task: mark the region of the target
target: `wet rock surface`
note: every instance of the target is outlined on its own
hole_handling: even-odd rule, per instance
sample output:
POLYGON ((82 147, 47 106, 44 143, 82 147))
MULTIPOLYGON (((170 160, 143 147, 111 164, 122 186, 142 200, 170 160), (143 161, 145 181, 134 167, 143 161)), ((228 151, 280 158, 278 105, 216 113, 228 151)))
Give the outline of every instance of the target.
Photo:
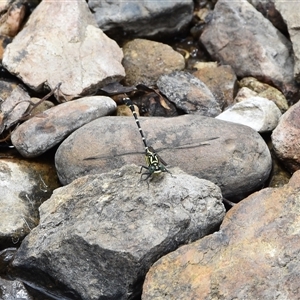
POLYGON ((178 299, 178 294, 183 299, 298 299, 300 288, 298 278, 300 268, 299 255, 299 221, 300 201, 299 197, 300 173, 296 171, 288 185, 277 189, 268 188, 254 194, 243 200, 228 212, 219 231, 198 241, 182 247, 175 251, 165 256, 152 266, 146 278, 143 288, 142 300, 165 299, 178 299))
POLYGON ((95 92, 96 89, 110 82, 122 79, 125 74, 121 62, 123 55, 116 42, 108 38, 98 27, 85 1, 81 0, 56 2, 46 0, 41 2, 31 15, 25 27, 6 48, 3 59, 3 66, 18 77, 31 88, 39 91, 45 85, 52 89, 60 82, 64 82, 61 88, 61 96, 68 100, 95 92))
POLYGON ((55 278, 70 294, 63 299, 127 299, 140 292, 140 284, 149 267, 161 256, 176 249, 180 245, 197 239, 214 230, 221 222, 225 213, 220 189, 212 183, 186 174, 177 169, 172 169, 173 175, 165 174, 149 182, 149 188, 145 182, 139 182, 136 171, 140 168, 134 164, 100 175, 85 176, 62 188, 57 189, 49 200, 43 203, 40 208, 40 223, 26 238, 17 252, 13 262, 17 276, 26 278, 38 285, 49 287, 55 278))
POLYGON ((113 112, 116 108, 116 104, 111 98, 102 96, 94 96, 90 97, 86 97, 59 105, 49 109, 25 122, 14 131, 11 137, 12 143, 21 154, 25 157, 35 157, 42 154, 56 145, 69 135, 72 132, 81 126, 95 119, 113 112))
MULTIPOLYGON (((177 166, 189 174, 212 181, 221 187, 224 196, 237 196, 259 187, 268 178, 271 168, 271 159, 269 150, 261 136, 249 127, 202 116, 192 115, 177 117, 175 123, 173 118, 144 118, 140 120, 141 126, 147 130, 147 138, 148 142, 170 166, 177 166)), ((124 117, 116 119, 116 117, 106 117, 94 121, 82 127, 67 138, 58 148, 55 158, 56 167, 61 183, 66 184, 79 177, 88 174, 102 173, 129 163, 135 163, 144 164, 143 157, 143 148, 139 133, 132 118, 124 117)))

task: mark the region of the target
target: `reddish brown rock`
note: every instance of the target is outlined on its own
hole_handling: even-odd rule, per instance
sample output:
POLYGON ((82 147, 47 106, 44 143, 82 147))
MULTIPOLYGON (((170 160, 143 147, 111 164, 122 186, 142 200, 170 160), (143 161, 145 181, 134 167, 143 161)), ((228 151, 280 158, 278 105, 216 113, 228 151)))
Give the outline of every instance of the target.
POLYGON ((165 44, 157 42, 141 39, 136 39, 129 42, 123 47, 124 56, 123 63, 126 73, 125 82, 129 85, 136 85, 141 83, 147 85, 151 85, 156 84, 156 82, 161 75, 168 74, 176 70, 182 70, 185 66, 185 61, 182 55, 174 50, 169 46, 165 44))
POLYGON ((282 34, 247 1, 235 1, 219 0, 216 5, 214 10, 212 19, 208 24, 201 37, 201 41, 212 57, 221 63, 229 65, 233 68, 238 77, 252 76, 258 78, 279 88, 286 95, 289 93, 293 94, 297 93, 293 78, 294 65, 291 42, 282 34))
POLYGON ((276 155, 291 172, 293 172, 300 169, 300 146, 299 142, 300 138, 300 121, 299 117, 300 113, 300 101, 290 108, 287 112, 283 114, 278 125, 273 132, 271 137, 272 137, 273 148, 276 155))
POLYGON ((204 238, 189 245, 183 246, 177 250, 163 257, 153 265, 147 275, 143 288, 142 300, 167 299, 184 299, 261 299, 267 300, 276 299, 286 299, 293 300, 299 299, 300 287, 299 277, 300 269, 300 237, 299 233, 300 223, 300 203, 299 199, 300 177, 300 172, 296 172, 288 184, 281 188, 267 188, 250 196, 239 203, 228 212, 221 226, 220 231, 204 238))

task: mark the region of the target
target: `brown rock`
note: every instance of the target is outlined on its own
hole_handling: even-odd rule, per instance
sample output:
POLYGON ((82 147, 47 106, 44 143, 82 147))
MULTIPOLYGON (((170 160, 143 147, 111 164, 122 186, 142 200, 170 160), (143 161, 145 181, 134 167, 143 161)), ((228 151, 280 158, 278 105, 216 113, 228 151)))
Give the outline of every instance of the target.
POLYGON ((212 19, 208 24, 201 37, 201 41, 204 45, 212 57, 223 64, 230 65, 234 70, 238 77, 245 77, 250 75, 260 79, 277 87, 286 95, 290 92, 292 94, 297 92, 294 82, 293 73, 294 64, 292 52, 292 46, 289 40, 284 36, 247 1, 235 1, 219 0, 216 5, 214 10, 212 19))
POLYGON ((287 170, 277 158, 274 154, 273 152, 272 154, 272 171, 270 175, 268 186, 268 187, 272 187, 276 188, 281 187, 289 182, 291 175, 287 170))
POLYGON ((235 94, 236 96, 238 86, 237 83, 237 78, 233 70, 230 66, 221 65, 214 68, 210 67, 203 67, 197 71, 193 72, 193 75, 198 78, 205 83, 212 93, 217 101, 218 101, 222 109, 232 104, 235 94))
POLYGON ((45 0, 41 2, 31 15, 26 25, 23 29, 6 48, 3 59, 3 64, 11 73, 16 75, 26 84, 35 90, 41 90, 45 85, 52 89, 61 81, 61 96, 68 100, 92 93, 98 88, 108 83, 122 79, 125 74, 121 62, 123 54, 116 42, 110 39, 98 28, 93 16, 84 0, 60 1, 45 0))
POLYGON ((300 270, 299 254, 300 250, 300 238, 299 234, 300 222, 300 203, 299 199, 300 173, 296 172, 287 186, 278 189, 268 188, 254 194, 239 203, 228 212, 221 226, 220 231, 204 238, 189 245, 183 246, 177 250, 163 257, 153 265, 147 275, 143 288, 142 300, 166 299, 175 300, 180 294, 180 299, 261 299, 267 300, 276 299, 286 299, 293 300, 299 299, 300 284, 298 278, 300 270))
POLYGON ((300 169, 300 146, 299 142, 300 138, 300 122, 299 118, 300 112, 300 102, 295 103, 287 112, 283 114, 278 125, 273 132, 271 137, 272 137, 273 148, 276 155, 291 172, 293 172, 300 169))
POLYGON ((182 70, 185 66, 185 61, 182 55, 174 50, 168 45, 143 39, 136 39, 129 42, 123 47, 124 56, 123 63, 126 73, 125 82, 129 85, 136 85, 141 83, 149 86, 154 85, 159 77, 164 74, 168 74, 176 70, 182 70))

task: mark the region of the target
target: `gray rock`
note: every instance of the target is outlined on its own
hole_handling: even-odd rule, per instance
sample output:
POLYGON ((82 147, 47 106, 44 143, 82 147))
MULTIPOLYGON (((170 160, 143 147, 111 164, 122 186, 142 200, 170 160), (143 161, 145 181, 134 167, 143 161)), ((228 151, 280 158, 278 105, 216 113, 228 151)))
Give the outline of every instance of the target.
POLYGON ((198 114, 205 116, 214 117, 221 113, 221 105, 215 98, 212 93, 204 83, 199 79, 191 74, 187 72, 179 71, 175 71, 170 74, 166 75, 162 75, 157 82, 157 85, 160 91, 172 102, 176 105, 176 107, 187 113, 191 113, 198 114))
POLYGON ((0 249, 20 244, 21 240, 39 223, 38 209, 39 205, 44 201, 49 198, 54 188, 58 188, 57 178, 54 167, 50 167, 48 164, 35 162, 27 162, 25 161, 19 162, 12 160, 0 160, 0 191, 1 189, 0 200, 0 249))
POLYGON ((176 33, 188 25, 192 19, 193 9, 193 0, 174 1, 153 1, 149 0, 135 1, 129 1, 125 2, 120 0, 110 1, 104 0, 106 1, 89 0, 88 2, 89 6, 94 13, 98 26, 105 32, 120 39, 120 34, 121 32, 129 34, 136 37, 152 37, 161 34, 174 34, 176 33))
POLYGON ((25 157, 35 157, 40 155, 59 143, 72 132, 81 126, 95 119, 113 112, 116 108, 116 103, 111 98, 103 96, 91 96, 68 102, 61 104, 47 110, 40 114, 36 115, 19 126, 14 131, 11 136, 11 141, 18 151, 25 157))
POLYGON ((139 182, 139 175, 135 172, 140 168, 135 165, 129 165, 105 174, 91 175, 80 178, 69 185, 55 190, 51 198, 40 206, 40 224, 26 237, 18 251, 12 264, 17 271, 17 276, 23 278, 37 286, 52 285, 52 292, 62 299, 131 299, 141 292, 141 283, 148 269, 160 257, 174 250, 180 245, 200 238, 216 229, 224 217, 225 212, 219 187, 210 182, 188 175, 177 169, 172 169, 173 175, 165 174, 154 179, 149 186, 144 182, 139 182), (69 290, 69 297, 65 292, 69 290), (53 279, 57 285, 53 285, 53 279))
POLYGON ((50 0, 46 0, 41 2, 31 15, 23 30, 14 38, 13 42, 6 47, 3 59, 3 64, 10 72, 18 77, 33 90, 41 90, 45 84, 52 90, 59 82, 63 82, 60 96, 68 100, 92 93, 98 88, 110 82, 122 79, 125 74, 121 62, 123 55, 117 43, 110 39, 98 28, 93 16, 84 0, 54 2, 50 0))
POLYGON ((288 28, 289 35, 291 39, 293 47, 294 53, 295 64, 294 71, 294 75, 297 81, 300 82, 300 40, 299 42, 300 36, 300 29, 299 31, 300 24, 298 12, 299 8, 299 2, 297 1, 293 1, 287 4, 283 2, 278 0, 273 0, 276 8, 280 13, 284 20, 284 21, 288 28))
MULTIPOLYGON (((173 118, 140 118, 140 122, 148 142, 169 165, 179 167, 186 172, 197 177, 209 180, 220 186, 224 196, 236 196, 247 193, 256 189, 262 185, 268 177, 271 169, 271 156, 266 144, 259 134, 249 127, 197 115, 186 115, 173 118)), ((132 117, 105 117, 94 121, 82 127, 68 137, 59 147, 55 156, 55 163, 60 181, 65 185, 73 180, 84 175, 102 173, 129 163, 145 164, 143 144, 135 123, 132 117)))
POLYGON ((19 281, 15 280, 6 280, 2 278, 0 278, 0 290, 1 300, 32 300, 34 299, 30 296, 23 283, 19 281))
POLYGON ((142 300, 179 299, 235 299, 294 300, 299 299, 300 282, 297 280, 300 272, 300 237, 299 233, 300 221, 300 203, 299 199, 300 179, 300 172, 296 172, 293 176, 288 185, 281 188, 267 188, 255 193, 232 208, 226 215, 219 231, 191 244, 182 246, 177 250, 163 257, 153 265, 146 277, 142 296, 142 300))
POLYGON ((277 87, 286 95, 289 93, 294 94, 298 92, 295 86, 293 74, 294 66, 292 51, 292 46, 289 40, 282 34, 247 1, 235 1, 219 0, 216 5, 214 10, 212 19, 205 29, 201 37, 201 41, 204 45, 212 57, 223 64, 229 64, 234 70, 238 77, 254 76, 277 87))
POLYGON ((281 116, 281 112, 275 103, 265 98, 259 97, 251 97, 238 103, 229 108, 225 111, 216 117, 218 119, 245 125, 248 126, 261 133, 265 132, 269 132, 273 130, 278 124, 281 116))
POLYGON ((123 49, 124 55, 123 64, 126 72, 125 83, 128 85, 144 84, 149 86, 154 85, 160 76, 164 74, 168 74, 175 70, 182 70, 185 66, 185 61, 182 55, 174 50, 168 45, 162 43, 141 39, 136 39, 124 45, 123 49))

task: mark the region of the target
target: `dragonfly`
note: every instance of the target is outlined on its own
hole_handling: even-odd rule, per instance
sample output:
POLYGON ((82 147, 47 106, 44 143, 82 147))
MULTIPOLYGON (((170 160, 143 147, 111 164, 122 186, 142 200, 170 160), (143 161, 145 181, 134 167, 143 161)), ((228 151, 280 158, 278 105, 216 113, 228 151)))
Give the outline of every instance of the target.
POLYGON ((147 142, 140 124, 138 117, 131 99, 126 97, 127 98, 123 98, 123 102, 129 107, 134 117, 144 145, 145 151, 145 160, 147 165, 142 165, 140 170, 141 176, 141 177, 146 176, 143 180, 147 180, 146 181, 150 178, 155 174, 159 174, 163 172, 167 172, 171 174, 171 173, 166 167, 167 164, 162 160, 154 150, 153 148, 148 146, 147 142), (142 173, 142 169, 146 169, 146 171, 142 173))

